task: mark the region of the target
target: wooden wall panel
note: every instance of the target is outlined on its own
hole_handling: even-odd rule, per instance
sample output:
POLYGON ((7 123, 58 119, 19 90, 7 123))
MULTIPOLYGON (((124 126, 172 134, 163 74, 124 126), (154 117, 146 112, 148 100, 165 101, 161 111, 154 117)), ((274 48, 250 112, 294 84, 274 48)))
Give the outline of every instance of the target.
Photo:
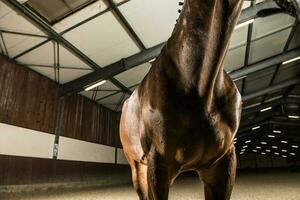
POLYGON ((50 133, 54 133, 56 113, 59 95, 61 90, 58 84, 51 80, 25 67, 20 66, 0 55, 0 122, 45 132, 50 133))
MULTIPOLYGON (((58 102, 62 89, 57 83, 21 65, 15 63, 0 55, 0 122, 26 128, 53 134, 55 129, 56 117, 58 102)), ((0 155, 0 185, 7 185, 60 182, 79 181, 94 173, 107 174, 116 168, 121 167, 116 165, 95 163, 69 161, 35 158, 0 155)), ((63 115, 62 128, 62 135, 67 137, 106 145, 115 146, 115 140, 118 135, 118 116, 115 112, 111 111, 80 95, 75 95, 67 98, 63 115)))
MULTIPOLYGON (((54 133, 58 100, 61 93, 61 87, 53 81, 27 68, 10 61, 5 57, 0 55, 0 122, 49 133, 54 133)), ((67 137, 106 145, 115 146, 115 141, 116 135, 118 141, 118 115, 114 112, 80 95, 74 95, 67 98, 63 115, 62 128, 62 135, 67 137)))
POLYGON ((104 107, 100 106, 94 102, 80 95, 74 95, 67 98, 66 101, 63 115, 62 128, 61 135, 67 137, 106 145, 115 146, 115 140, 118 135, 118 114, 104 107))
POLYGON ((96 163, 81 162, 71 161, 57 160, 34 158, 25 158, 21 157, 9 156, 0 155, 0 185, 19 185, 28 184, 51 183, 76 182, 84 181, 86 182, 92 179, 103 178, 108 178, 115 174, 125 173, 130 180, 130 175, 129 166, 127 165, 106 164, 96 163))

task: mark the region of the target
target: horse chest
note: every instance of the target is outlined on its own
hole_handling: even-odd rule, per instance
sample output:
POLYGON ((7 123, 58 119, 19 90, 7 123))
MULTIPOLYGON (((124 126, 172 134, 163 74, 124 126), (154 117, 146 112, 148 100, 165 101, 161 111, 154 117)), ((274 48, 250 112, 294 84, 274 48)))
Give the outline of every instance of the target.
POLYGON ((202 162, 208 162, 210 158, 214 157, 217 152, 224 150, 225 139, 224 132, 218 127, 220 118, 216 115, 205 117, 201 116, 201 113, 196 114, 184 113, 175 113, 170 112, 166 114, 157 110, 147 110, 144 114, 144 118, 154 143, 159 151, 173 157, 174 161, 183 165, 198 164, 202 162))

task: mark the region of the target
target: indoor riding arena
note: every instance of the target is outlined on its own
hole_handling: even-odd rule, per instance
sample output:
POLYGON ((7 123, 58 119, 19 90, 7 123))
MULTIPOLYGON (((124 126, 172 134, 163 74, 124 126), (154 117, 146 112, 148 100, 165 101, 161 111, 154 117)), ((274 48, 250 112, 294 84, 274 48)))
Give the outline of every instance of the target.
POLYGON ((206 200, 300 200, 300 0, 43 0, 0 0, 0 200, 206 200))

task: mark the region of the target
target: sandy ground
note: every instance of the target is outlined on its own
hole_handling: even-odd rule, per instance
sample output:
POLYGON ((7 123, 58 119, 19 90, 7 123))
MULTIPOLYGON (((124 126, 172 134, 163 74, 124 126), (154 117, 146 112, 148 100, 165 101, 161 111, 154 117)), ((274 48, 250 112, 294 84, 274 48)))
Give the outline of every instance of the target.
MULTIPOLYGON (((300 200, 300 173, 289 173, 255 174, 242 174, 238 176, 231 200, 300 200)), ((0 199, 11 200, 138 200, 136 193, 134 191, 130 185, 118 185, 120 186, 100 187, 95 187, 79 189, 57 190, 42 192, 11 194, 1 194, 0 199)), ((177 180, 171 188, 169 199, 174 200, 204 200, 203 187, 202 183, 195 177, 184 177, 177 180)))

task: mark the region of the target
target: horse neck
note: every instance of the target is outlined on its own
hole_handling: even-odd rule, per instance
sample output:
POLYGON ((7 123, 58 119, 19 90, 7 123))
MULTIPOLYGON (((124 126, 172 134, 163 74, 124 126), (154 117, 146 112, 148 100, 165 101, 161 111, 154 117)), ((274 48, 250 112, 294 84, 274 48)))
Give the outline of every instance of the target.
POLYGON ((188 90, 197 88, 199 95, 209 97, 211 92, 215 86, 216 81, 222 77, 224 58, 229 44, 229 40, 235 26, 238 17, 240 13, 243 0, 186 0, 182 11, 174 30, 163 51, 164 54, 171 60, 173 69, 166 69, 173 78, 180 83, 178 85, 188 93, 188 90))

